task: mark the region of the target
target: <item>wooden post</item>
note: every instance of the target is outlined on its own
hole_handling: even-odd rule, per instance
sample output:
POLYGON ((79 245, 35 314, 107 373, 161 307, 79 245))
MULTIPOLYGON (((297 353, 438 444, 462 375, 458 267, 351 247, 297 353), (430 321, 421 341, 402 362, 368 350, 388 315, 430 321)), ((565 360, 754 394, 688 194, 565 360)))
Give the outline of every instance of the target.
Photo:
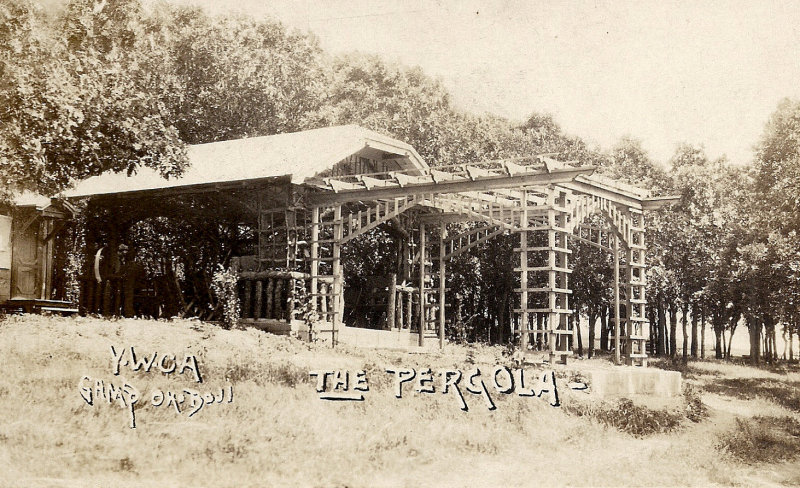
POLYGON ((81 298, 85 305, 85 311, 87 314, 95 312, 95 289, 97 285, 93 271, 93 261, 97 250, 94 220, 91 216, 90 210, 93 208, 90 205, 86 210, 88 216, 84 232, 84 241, 86 244, 86 256, 83 274, 85 278, 82 282, 81 294, 81 298))
POLYGON ((612 233, 614 242, 613 247, 614 277, 614 343, 615 351, 614 356, 615 364, 621 364, 620 357, 620 285, 619 281, 620 275, 619 252, 619 237, 612 233))
MULTIPOLYGON (((107 281, 101 282, 95 282, 94 287, 94 300, 92 312, 100 314, 102 313, 102 308, 103 290, 105 285, 107 281)), ((91 279, 96 280, 93 275, 91 279)))
POLYGON ((280 320, 284 318, 284 312, 285 308, 283 303, 283 292, 285 285, 285 280, 282 278, 277 278, 274 293, 274 315, 276 319, 280 320))
POLYGON ((343 237, 342 212, 341 204, 337 204, 334 210, 334 233, 332 270, 333 278, 333 294, 332 298, 333 312, 332 341, 332 345, 336 346, 337 337, 336 335, 343 319, 343 302, 342 298, 343 292, 343 281, 340 255, 341 257, 341 241, 343 237))
POLYGON ((439 338, 439 345, 440 349, 444 349, 445 337, 445 315, 446 295, 445 256, 445 250, 444 237, 446 230, 445 222, 440 222, 439 245, 439 315, 438 319, 439 323, 439 328, 438 332, 439 338))
MULTIPOLYGON (((81 296, 81 302, 83 306, 86 313, 93 313, 94 299, 94 290, 96 282, 93 276, 85 275, 82 281, 81 296)), ((88 256, 92 254, 87 253, 88 256)))
POLYGON ((397 275, 393 272, 390 276, 390 283, 388 289, 387 311, 386 312, 388 330, 393 330, 395 327, 396 305, 396 297, 397 275))
POLYGON ((405 308, 406 312, 404 321, 405 321, 404 327, 410 331, 412 326, 413 306, 413 295, 411 292, 407 292, 405 300, 405 308))
POLYGON ((521 350, 526 351, 530 340, 529 330, 528 299, 528 254, 527 250, 528 244, 528 233, 527 228, 529 224, 527 204, 527 190, 522 190, 520 200, 521 210, 520 225, 520 264, 520 312, 521 310, 519 327, 520 331, 520 346, 521 350))
POLYGON ((108 248, 107 261, 102 267, 106 270, 107 275, 103 289, 103 306, 102 311, 104 316, 108 316, 112 315, 113 307, 113 290, 110 276, 117 271, 114 269, 118 259, 118 237, 119 233, 117 227, 112 225, 110 231, 110 235, 108 248))
POLYGON ((318 290, 319 260, 319 240, 320 208, 316 206, 312 208, 311 234, 310 253, 310 272, 311 276, 310 283, 310 289, 311 311, 318 311, 318 290))
POLYGON ((425 290, 425 226, 424 222, 420 222, 420 230, 419 271, 419 345, 421 348, 424 344, 424 336, 426 323, 425 290))
POLYGON ((132 255, 129 255, 129 261, 127 262, 123 272, 124 279, 123 286, 123 315, 126 317, 131 317, 135 316, 134 301, 135 284, 138 277, 140 268, 138 266, 133 260, 132 255))
POLYGON ((247 279, 244 283, 244 299, 242 305, 242 318, 252 318, 253 316, 251 312, 252 298, 253 285, 252 280, 247 279))
POLYGON ((287 293, 287 316, 286 318, 289 323, 294 319, 295 307, 296 281, 295 279, 290 277, 287 281, 288 288, 287 293))
POLYGON ((123 306, 123 294, 122 296, 123 281, 122 277, 118 273, 117 276, 113 279, 112 286, 114 296, 113 315, 115 316, 119 316, 122 310, 123 306))
POLYGON ((401 330, 405 328, 404 325, 404 302, 403 300, 404 294, 401 290, 396 290, 396 312, 395 323, 397 328, 401 330))
POLYGON ((266 292, 266 308, 264 316, 265 318, 270 319, 274 317, 274 306, 275 282, 275 278, 268 278, 266 292))
POLYGON ((556 299, 557 295, 555 291, 557 287, 555 265, 556 267, 556 233, 555 228, 556 224, 555 205, 555 188, 548 188, 548 194, 547 198, 548 208, 547 212, 548 218, 548 228, 547 232, 548 238, 548 265, 549 269, 548 274, 548 307, 550 311, 548 314, 548 346, 549 350, 550 364, 554 364, 556 355, 556 344, 558 336, 557 330, 560 319, 560 315, 554 312, 557 306, 556 299))
POLYGON ((255 289, 254 293, 255 295, 254 308, 252 316, 253 319, 258 319, 262 317, 263 303, 263 280, 255 280, 255 289))
POLYGON ((326 322, 332 322, 332 316, 331 318, 328 302, 328 295, 330 291, 330 288, 326 282, 322 282, 319 284, 320 296, 320 305, 321 317, 323 317, 326 322))

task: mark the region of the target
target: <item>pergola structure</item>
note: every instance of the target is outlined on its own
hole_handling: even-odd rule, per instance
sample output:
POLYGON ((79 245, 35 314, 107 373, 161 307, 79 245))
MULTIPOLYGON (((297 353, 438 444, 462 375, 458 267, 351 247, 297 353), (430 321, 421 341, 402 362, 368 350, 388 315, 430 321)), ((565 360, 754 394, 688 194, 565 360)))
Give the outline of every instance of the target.
POLYGON ((506 232, 520 236, 514 257, 519 285, 512 329, 520 335, 521 348, 536 347, 549 351, 551 361, 571 355, 572 324, 569 238, 613 252, 615 267, 614 298, 614 342, 618 363, 622 352, 628 364, 646 364, 645 213, 675 198, 650 198, 649 192, 593 174, 595 167, 559 162, 545 155, 430 168, 410 145, 352 125, 190 147, 191 170, 180 180, 166 181, 155 175, 104 175, 82 182, 71 196, 116 217, 112 230, 93 227, 86 239, 88 253, 99 257, 87 264, 80 306, 86 311, 128 315, 136 313, 134 283, 120 268, 103 283, 99 277, 101 250, 106 249, 112 264, 126 229, 145 217, 162 216, 177 218, 201 211, 204 219, 226 218, 229 222, 250 227, 257 236, 254 255, 237 256, 243 321, 279 333, 316 333, 337 341, 379 344, 389 335, 403 336, 404 345, 445 345, 447 260, 506 232), (390 225, 405 237, 398 249, 398 272, 386 283, 385 330, 364 330, 344 325, 345 277, 342 262, 342 246, 382 225, 390 225), (591 225, 595 215, 601 216, 603 225, 591 225))
MULTIPOLYGON (((593 175, 595 168, 561 163, 545 155, 415 170, 355 174, 310 179, 305 183, 312 188, 306 199, 311 211, 309 239, 311 268, 310 293, 314 310, 324 310, 334 336, 343 324, 341 246, 362 234, 411 210, 419 213, 417 238, 409 255, 417 277, 419 346, 423 346, 427 332, 435 330, 441 347, 445 341, 446 260, 507 231, 519 235, 518 264, 520 287, 515 289, 519 305, 515 310, 522 348, 534 343, 547 348, 552 362, 559 355, 564 362, 571 353, 572 321, 568 239, 575 239, 613 253, 615 268, 614 297, 615 332, 613 338, 618 361, 623 348, 627 364, 646 364, 645 229, 644 211, 659 207, 675 198, 649 198, 642 190, 593 175), (454 235, 449 232, 448 223, 479 222, 484 224, 454 235), (606 225, 602 227, 588 225, 587 218, 599 213, 606 225), (321 292, 320 281, 330 281, 333 285, 321 292), (320 300, 325 298, 333 305, 325 308, 320 300), (620 254, 625 256, 624 270, 620 264, 620 254)), ((404 309, 390 298, 389 317, 401 317, 404 309)))

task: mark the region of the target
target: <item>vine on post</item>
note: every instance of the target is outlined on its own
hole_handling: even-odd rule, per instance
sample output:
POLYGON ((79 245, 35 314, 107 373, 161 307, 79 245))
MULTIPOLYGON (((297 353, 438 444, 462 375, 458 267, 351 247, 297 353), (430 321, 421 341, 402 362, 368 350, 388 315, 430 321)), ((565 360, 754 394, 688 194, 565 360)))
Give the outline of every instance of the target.
POLYGON ((238 293, 238 274, 233 267, 227 268, 220 264, 212 279, 211 287, 214 293, 217 297, 222 307, 222 320, 223 326, 227 329, 235 328, 238 325, 241 314, 240 301, 238 293))

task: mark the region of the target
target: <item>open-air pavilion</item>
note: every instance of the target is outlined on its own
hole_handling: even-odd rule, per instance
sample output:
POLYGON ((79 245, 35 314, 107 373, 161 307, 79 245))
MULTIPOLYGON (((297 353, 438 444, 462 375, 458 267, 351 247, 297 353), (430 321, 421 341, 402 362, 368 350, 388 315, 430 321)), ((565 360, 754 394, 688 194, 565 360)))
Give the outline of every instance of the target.
POLYGON ((410 145, 357 126, 338 126, 295 133, 189 146, 190 167, 182 178, 167 181, 146 168, 134 175, 106 174, 83 181, 68 195, 73 200, 87 200, 86 254, 95 258, 86 265, 80 304, 85 311, 116 315, 143 314, 134 258, 122 259, 127 232, 141 220, 155 217, 223 222, 250 230, 251 245, 233 249, 228 256, 238 269, 243 322, 271 331, 307 337, 311 334, 337 342, 394 347, 444 346, 448 296, 447 260, 504 233, 519 236, 513 258, 519 278, 511 329, 520 336, 520 347, 549 351, 551 361, 572 355, 573 312, 570 308, 570 238, 612 252, 615 264, 614 305, 615 328, 614 347, 631 364, 646 364, 647 319, 646 314, 645 213, 672 199, 650 197, 649 192, 593 174, 596 168, 572 162, 560 162, 543 155, 467 164, 430 167, 410 145), (381 298, 370 302, 381 310, 381 331, 345 325, 345 277, 342 264, 342 247, 379 226, 388 226, 401 236, 396 271, 375 286, 381 298))

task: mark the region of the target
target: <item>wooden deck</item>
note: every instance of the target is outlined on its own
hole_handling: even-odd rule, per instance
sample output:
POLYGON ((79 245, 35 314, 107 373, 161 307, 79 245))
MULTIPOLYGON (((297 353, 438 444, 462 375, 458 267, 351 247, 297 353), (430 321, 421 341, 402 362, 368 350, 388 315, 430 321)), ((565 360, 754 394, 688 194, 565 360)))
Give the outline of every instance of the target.
POLYGON ((73 302, 58 300, 30 299, 10 299, 0 305, 0 309, 4 310, 7 313, 51 313, 65 315, 77 314, 79 311, 77 306, 73 302))

